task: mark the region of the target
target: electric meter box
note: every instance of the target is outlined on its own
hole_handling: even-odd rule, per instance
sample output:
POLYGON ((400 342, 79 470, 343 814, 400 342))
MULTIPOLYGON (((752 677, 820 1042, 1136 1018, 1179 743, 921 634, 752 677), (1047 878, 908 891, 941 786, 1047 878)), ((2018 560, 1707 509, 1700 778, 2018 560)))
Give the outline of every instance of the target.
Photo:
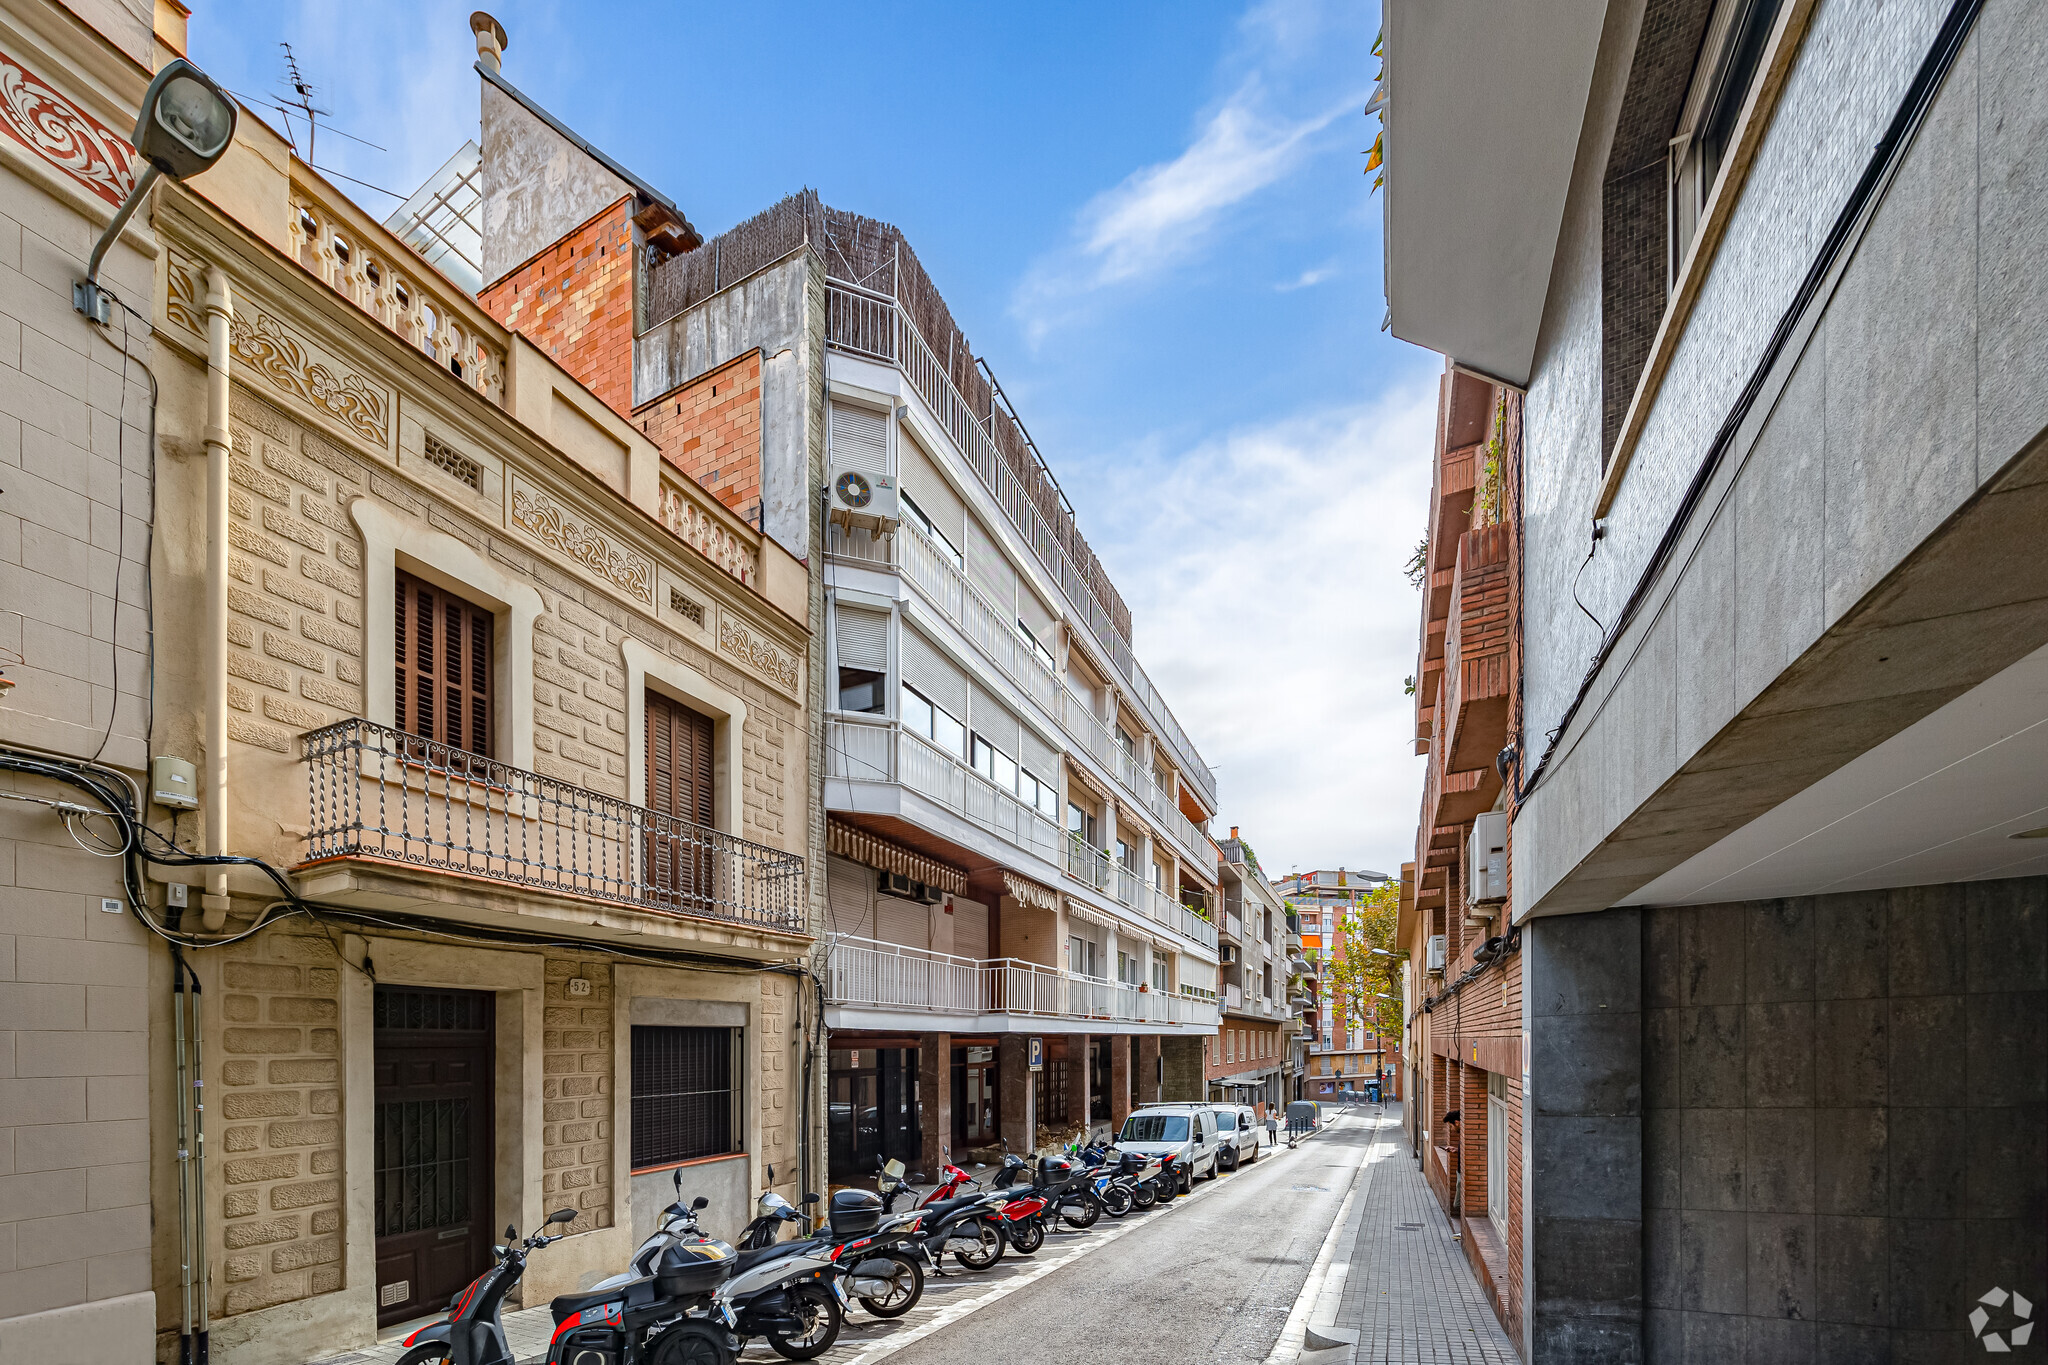
POLYGON ((169 808, 182 810, 195 809, 199 806, 195 765, 189 761, 169 756, 158 756, 152 759, 150 770, 151 801, 169 808))

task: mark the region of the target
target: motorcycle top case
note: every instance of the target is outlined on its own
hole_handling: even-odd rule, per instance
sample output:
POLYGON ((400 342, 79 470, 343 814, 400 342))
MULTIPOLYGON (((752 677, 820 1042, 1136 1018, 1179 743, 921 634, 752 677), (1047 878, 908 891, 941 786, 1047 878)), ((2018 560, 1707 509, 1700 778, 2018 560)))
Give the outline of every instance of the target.
POLYGON ((1045 1156, 1038 1160, 1038 1171, 1041 1177, 1063 1178, 1071 1174, 1074 1169, 1073 1164, 1064 1158, 1045 1156))
POLYGON ((846 1189, 831 1194, 828 1218, 831 1229, 836 1238, 871 1233, 879 1226, 883 1216, 882 1200, 875 1194, 866 1190, 846 1189))
POLYGON ((705 1238, 700 1240, 675 1241, 663 1250, 655 1268, 656 1287, 662 1296, 675 1297, 713 1292, 730 1277, 736 1265, 736 1255, 730 1246, 720 1241, 705 1238))
POLYGON ((1122 1152, 1120 1156, 1118 1165, 1119 1173, 1126 1175, 1134 1175, 1142 1171, 1148 1163, 1148 1159, 1145 1155, 1135 1152, 1122 1152))

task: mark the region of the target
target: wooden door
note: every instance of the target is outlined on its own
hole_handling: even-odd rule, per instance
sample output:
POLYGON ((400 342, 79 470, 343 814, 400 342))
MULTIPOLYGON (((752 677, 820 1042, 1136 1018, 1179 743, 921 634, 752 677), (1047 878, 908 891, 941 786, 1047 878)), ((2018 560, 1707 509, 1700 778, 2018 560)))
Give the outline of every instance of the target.
POLYGON ((439 1309, 490 1264, 493 1239, 493 996, 483 992, 379 986, 374 993, 374 1195, 379 1326, 400 1322, 439 1309))
POLYGON ((644 853, 649 897, 677 909, 700 910, 716 897, 713 851, 705 834, 714 826, 713 720, 667 697, 650 691, 646 696, 647 764, 647 805, 659 818, 651 822, 644 853))

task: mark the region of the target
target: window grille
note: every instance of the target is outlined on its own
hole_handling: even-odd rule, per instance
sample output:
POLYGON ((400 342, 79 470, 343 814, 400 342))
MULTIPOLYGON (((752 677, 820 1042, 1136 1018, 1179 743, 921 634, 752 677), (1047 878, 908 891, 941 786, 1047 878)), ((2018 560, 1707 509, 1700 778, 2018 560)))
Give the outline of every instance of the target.
POLYGON ((631 1161, 636 1170, 739 1151, 737 1110, 739 1029, 635 1025, 632 1030, 631 1161))
POLYGON ((424 458, 447 474, 477 491, 481 491, 481 466, 474 460, 464 455, 431 432, 424 434, 424 458))
POLYGON ((396 677, 395 728, 485 757, 491 756, 491 668, 493 616, 483 608, 401 571, 396 573, 395 652, 396 677))

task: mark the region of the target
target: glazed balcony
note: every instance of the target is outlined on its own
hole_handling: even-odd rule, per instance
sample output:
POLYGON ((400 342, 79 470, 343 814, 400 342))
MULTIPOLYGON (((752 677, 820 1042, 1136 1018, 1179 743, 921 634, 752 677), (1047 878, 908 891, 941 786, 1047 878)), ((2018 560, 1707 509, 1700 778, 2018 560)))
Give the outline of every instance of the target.
POLYGON ((714 921, 787 935, 805 933, 808 902, 803 858, 363 719, 349 719, 302 736, 308 778, 309 822, 304 861, 294 870, 309 895, 397 908, 448 902, 455 885, 544 894, 551 903, 562 898, 626 908, 671 920, 714 921))

